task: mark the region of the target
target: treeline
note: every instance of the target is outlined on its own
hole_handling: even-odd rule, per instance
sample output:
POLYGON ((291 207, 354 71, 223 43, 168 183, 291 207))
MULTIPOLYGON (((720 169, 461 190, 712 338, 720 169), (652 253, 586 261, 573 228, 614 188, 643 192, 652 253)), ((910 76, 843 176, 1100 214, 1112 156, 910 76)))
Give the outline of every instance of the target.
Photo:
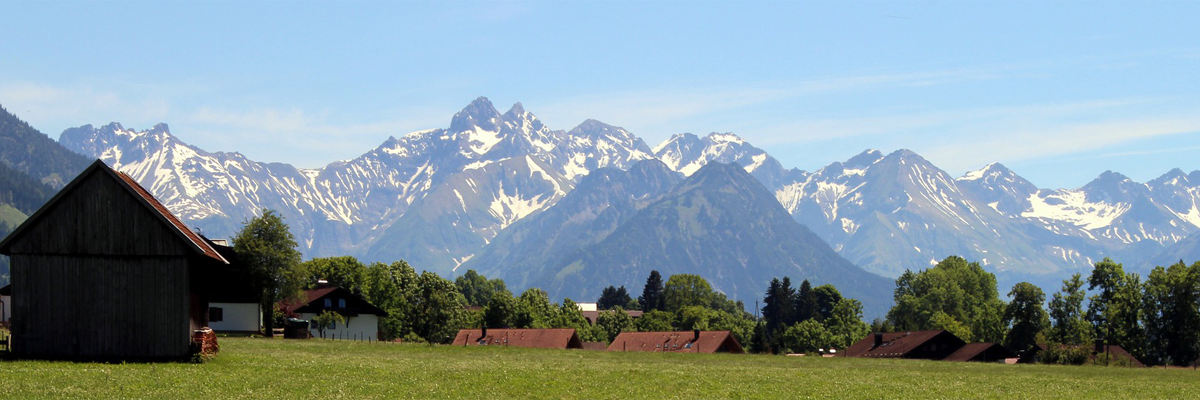
MULTIPOLYGON (((999 342, 1016 351, 1026 350, 1039 343, 1047 344, 1055 351, 1065 345, 1092 345, 1096 340, 1121 347, 1148 365, 1190 365, 1200 357, 1200 261, 1189 266, 1182 262, 1166 267, 1155 267, 1144 282, 1138 274, 1125 272, 1122 265, 1106 258, 1096 263, 1090 275, 1075 274, 1054 294, 1046 307, 1046 296, 1041 288, 1026 282, 1016 284, 1008 293, 1011 303, 999 299, 995 277, 975 262, 952 256, 945 259, 932 268, 918 272, 907 271, 898 278, 894 294, 895 304, 884 321, 875 321, 872 326, 875 331, 945 329, 970 342, 999 342)), ((1050 361, 1081 363, 1078 355, 1058 359, 1052 351, 1050 361)))
POLYGON ((285 317, 276 306, 277 302, 296 298, 320 280, 348 289, 389 313, 380 322, 380 339, 416 342, 449 343, 458 330, 468 328, 575 328, 582 341, 610 342, 622 331, 730 330, 744 347, 763 352, 802 351, 844 346, 867 333, 860 302, 844 298, 830 285, 811 288, 806 280, 798 291, 791 290, 789 277, 773 281, 768 291, 767 317, 761 319, 745 311, 745 304, 729 299, 698 275, 676 274, 664 279, 656 270, 650 273, 639 297, 635 301, 624 287, 604 289, 597 303, 603 310, 591 325, 575 302, 568 298, 559 303, 552 302, 546 292, 533 287, 515 296, 501 279, 488 279, 472 270, 452 281, 430 272, 419 273, 406 262, 364 264, 350 256, 313 259, 302 263, 294 239, 281 218, 271 210, 263 210, 263 215, 248 221, 234 239, 234 250, 263 294, 263 309, 278 310, 265 324, 268 331, 285 317), (640 318, 632 318, 626 310, 642 310, 640 318))

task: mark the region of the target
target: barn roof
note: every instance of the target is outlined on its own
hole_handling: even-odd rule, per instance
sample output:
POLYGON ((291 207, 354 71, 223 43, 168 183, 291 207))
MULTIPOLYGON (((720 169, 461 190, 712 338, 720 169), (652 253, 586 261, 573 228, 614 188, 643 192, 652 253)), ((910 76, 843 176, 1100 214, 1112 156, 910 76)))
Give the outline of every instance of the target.
POLYGON ((480 329, 464 329, 459 331, 452 343, 457 346, 478 345, 504 345, 517 347, 534 348, 579 349, 584 347, 574 329, 487 329, 486 333, 480 329))
POLYGON ((7 252, 8 245, 48 210, 52 209, 57 202, 75 189, 82 182, 94 173, 101 173, 114 179, 132 194, 161 221, 170 226, 175 233, 199 254, 217 260, 224 264, 229 264, 211 245, 190 229, 164 206, 151 194, 133 179, 125 174, 114 170, 101 160, 97 159, 44 205, 25 221, 6 238, 0 242, 0 252, 7 252))
POLYGON ((731 352, 740 353, 744 351, 733 335, 728 331, 679 331, 675 332, 621 332, 613 341, 607 349, 611 351, 681 352, 702 353, 713 353, 724 347, 731 352))
POLYGON ((1000 344, 992 343, 969 343, 960 348, 945 358, 946 361, 971 361, 981 355, 990 352, 1003 358, 1015 358, 1017 355, 1000 344))
POLYGON ((927 342, 942 335, 954 336, 947 331, 939 330, 919 331, 877 333, 869 334, 861 340, 853 344, 842 353, 845 357, 902 357, 927 342), (881 345, 875 346, 876 335, 882 335, 881 345))

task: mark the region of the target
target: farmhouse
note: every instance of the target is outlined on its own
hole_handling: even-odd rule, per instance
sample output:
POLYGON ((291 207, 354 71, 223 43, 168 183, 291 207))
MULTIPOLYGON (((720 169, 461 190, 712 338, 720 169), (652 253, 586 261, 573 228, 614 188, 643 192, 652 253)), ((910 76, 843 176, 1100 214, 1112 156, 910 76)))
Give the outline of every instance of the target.
POLYGON ((576 333, 575 329, 485 329, 464 329, 459 331, 451 345, 458 346, 508 346, 530 348, 576 349, 582 349, 583 345, 576 333))
POLYGON ((228 263, 209 243, 186 226, 134 180, 97 160, 0 243, 0 253, 11 256, 12 352, 22 355, 58 357, 175 357, 189 355, 193 331, 207 326, 206 274, 228 263))
POLYGON ((608 351, 672 352, 691 353, 744 353, 743 348, 729 331, 696 331, 666 332, 621 332, 608 347, 608 351))
POLYGON ((218 333, 257 333, 262 331, 263 316, 260 299, 262 293, 254 287, 248 268, 238 260, 232 248, 223 240, 209 240, 209 244, 223 257, 228 261, 229 265, 217 266, 211 274, 206 274, 210 281, 202 285, 211 291, 207 294, 209 327, 218 333))
MULTIPOLYGON (((363 340, 378 340, 378 325, 379 317, 386 317, 388 313, 345 288, 327 285, 322 281, 317 288, 305 292, 305 302, 297 304, 280 304, 285 312, 297 314, 300 319, 311 321, 315 317, 325 311, 335 312, 346 318, 346 323, 338 324, 324 330, 324 337, 340 339, 363 340)), ((314 324, 310 324, 310 332, 316 338, 321 335, 314 324)))
POLYGON ((928 331, 895 332, 885 333, 874 333, 853 344, 840 354, 845 357, 900 358, 940 360, 944 359, 962 348, 967 343, 947 331, 938 330, 928 331))

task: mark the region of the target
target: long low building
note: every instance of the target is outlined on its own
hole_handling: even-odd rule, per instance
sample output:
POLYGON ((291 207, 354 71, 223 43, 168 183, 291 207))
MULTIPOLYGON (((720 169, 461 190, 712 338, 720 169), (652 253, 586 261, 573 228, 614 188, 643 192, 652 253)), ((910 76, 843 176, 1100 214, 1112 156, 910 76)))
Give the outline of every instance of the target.
POLYGON ((458 346, 508 346, 528 348, 583 349, 583 343, 577 335, 575 329, 485 329, 464 329, 459 331, 452 344, 458 346))
POLYGON ((689 353, 733 353, 740 354, 746 352, 730 331, 695 331, 661 332, 621 332, 608 347, 608 351, 672 352, 689 353))

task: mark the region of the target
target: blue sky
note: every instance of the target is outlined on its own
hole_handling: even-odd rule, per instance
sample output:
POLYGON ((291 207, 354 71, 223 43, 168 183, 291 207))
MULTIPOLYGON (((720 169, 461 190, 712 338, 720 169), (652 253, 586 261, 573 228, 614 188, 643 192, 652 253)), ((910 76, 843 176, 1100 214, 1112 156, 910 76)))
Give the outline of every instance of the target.
POLYGON ((1143 182, 1176 167, 1191 171, 1200 168, 1200 2, 1032 2, 862 2, 493 2, 470 3, 316 2, 199 3, 33 2, 4 3, 5 21, 0 30, 0 104, 53 137, 67 127, 115 121, 140 130, 165 121, 177 136, 208 151, 239 151, 253 159, 313 167, 359 155, 394 135, 447 126, 452 115, 477 96, 488 96, 502 112, 518 100, 554 129, 569 129, 588 117, 627 128, 653 145, 675 133, 735 132, 778 158, 785 166, 813 170, 868 149, 912 149, 954 175, 998 161, 1042 187, 1078 187, 1110 168, 1143 182))

